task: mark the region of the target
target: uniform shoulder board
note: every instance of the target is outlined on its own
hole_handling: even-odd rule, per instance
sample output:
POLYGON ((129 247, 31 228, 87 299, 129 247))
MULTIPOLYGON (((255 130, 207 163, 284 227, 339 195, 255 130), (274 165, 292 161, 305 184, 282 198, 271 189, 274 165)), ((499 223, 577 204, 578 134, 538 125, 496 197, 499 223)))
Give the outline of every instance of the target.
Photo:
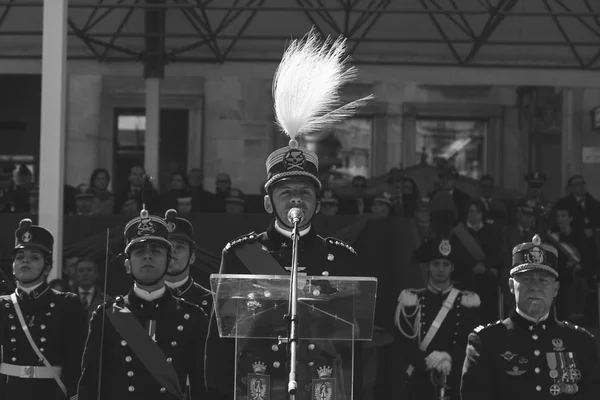
POLYGON ((567 321, 564 321, 564 325, 569 328, 576 331, 585 333, 591 337, 591 338, 595 338, 595 336, 590 332, 584 328, 567 321))
POLYGON ((480 325, 474 329, 475 334, 476 333, 480 333, 483 330, 492 327, 497 326, 503 322, 502 320, 498 320, 495 322, 493 322, 486 325, 480 325))
POLYGON ((403 289, 398 298, 398 303, 403 306, 408 307, 415 307, 418 303, 419 297, 418 295, 426 290, 425 288, 421 289, 403 289))
POLYGON ((251 233, 246 234, 239 237, 227 243, 224 250, 228 250, 232 248, 248 241, 254 239, 258 236, 255 232, 251 232, 251 233))
POLYGON ((344 248, 352 253, 352 254, 357 255, 357 254, 353 247, 341 240, 333 237, 329 237, 325 239, 325 240, 328 245, 334 247, 339 247, 344 248))
POLYGON ((460 301, 462 306, 469 308, 476 308, 480 306, 481 305, 481 301, 479 296, 477 293, 469 291, 462 291, 462 295, 460 301))
POLYGON ((11 295, 4 295, 0 296, 0 301, 11 301, 10 296, 11 295))

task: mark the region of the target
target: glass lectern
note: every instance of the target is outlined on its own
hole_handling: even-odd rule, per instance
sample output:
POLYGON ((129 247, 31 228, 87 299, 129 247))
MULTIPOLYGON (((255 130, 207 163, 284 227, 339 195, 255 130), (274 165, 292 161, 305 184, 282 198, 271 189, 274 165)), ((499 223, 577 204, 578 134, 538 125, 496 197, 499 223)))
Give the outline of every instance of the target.
MULTIPOLYGON (((297 377, 298 389, 295 395, 296 400, 353 400, 355 342, 372 340, 377 287, 377 278, 357 277, 300 276, 298 278, 298 346, 297 377)), ((288 398, 289 357, 286 348, 289 324, 286 316, 289 309, 290 275, 211 275, 211 285, 214 295, 214 306, 220 337, 235 340, 236 359, 222 362, 235 362, 235 398, 241 400, 282 400, 288 398)))

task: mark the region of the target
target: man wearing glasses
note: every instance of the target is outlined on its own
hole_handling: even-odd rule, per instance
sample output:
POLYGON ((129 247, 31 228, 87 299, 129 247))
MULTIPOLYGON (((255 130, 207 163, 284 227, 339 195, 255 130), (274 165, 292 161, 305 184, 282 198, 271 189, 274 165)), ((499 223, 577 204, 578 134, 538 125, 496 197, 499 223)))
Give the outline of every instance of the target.
POLYGON ((593 335, 584 329, 568 322, 557 321, 551 311, 553 302, 559 291, 557 263, 558 252, 555 248, 542 242, 536 234, 531 242, 525 242, 514 247, 509 282, 510 292, 515 296, 516 308, 507 319, 477 328, 469 335, 462 375, 461 390, 462 400, 489 400, 551 398, 561 395, 575 395, 574 398, 600 399, 600 370, 597 344, 593 335))

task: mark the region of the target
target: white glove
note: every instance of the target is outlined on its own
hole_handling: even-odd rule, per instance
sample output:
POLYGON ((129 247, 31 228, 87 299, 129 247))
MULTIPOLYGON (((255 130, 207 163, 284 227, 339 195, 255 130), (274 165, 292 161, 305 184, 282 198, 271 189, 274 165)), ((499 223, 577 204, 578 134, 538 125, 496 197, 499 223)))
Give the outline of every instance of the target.
POLYGON ((436 351, 432 351, 425 359, 427 369, 436 369, 439 364, 443 361, 446 360, 450 362, 451 364, 451 357, 448 353, 444 352, 436 351))
POLYGON ((439 372, 442 373, 447 376, 450 374, 452 365, 451 366, 451 362, 447 360, 442 360, 435 369, 439 372))

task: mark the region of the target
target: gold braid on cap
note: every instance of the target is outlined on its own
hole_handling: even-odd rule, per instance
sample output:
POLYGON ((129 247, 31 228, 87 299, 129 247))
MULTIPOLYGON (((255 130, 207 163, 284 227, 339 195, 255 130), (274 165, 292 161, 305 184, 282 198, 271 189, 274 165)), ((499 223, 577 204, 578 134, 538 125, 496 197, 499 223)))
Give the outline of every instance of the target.
POLYGON ((272 92, 273 94, 276 123, 283 132, 290 137, 289 148, 298 148, 297 136, 305 134, 320 131, 355 114, 358 108, 374 97, 370 95, 342 106, 339 93, 342 86, 354 80, 357 75, 357 68, 348 65, 349 58, 346 54, 346 39, 341 36, 334 40, 328 37, 323 41, 319 40, 319 36, 314 28, 300 40, 293 40, 286 50, 274 76, 272 92))

